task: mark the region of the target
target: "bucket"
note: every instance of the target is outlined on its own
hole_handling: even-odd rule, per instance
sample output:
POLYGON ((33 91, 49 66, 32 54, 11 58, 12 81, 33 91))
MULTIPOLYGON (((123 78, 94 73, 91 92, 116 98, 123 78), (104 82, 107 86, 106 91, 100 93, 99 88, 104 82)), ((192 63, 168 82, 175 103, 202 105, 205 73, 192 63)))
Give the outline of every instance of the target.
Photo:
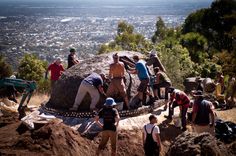
POLYGON ((180 128, 181 126, 181 119, 179 115, 173 115, 172 117, 175 127, 176 127, 180 128))
POLYGON ((124 102, 117 102, 115 108, 119 111, 123 110, 123 106, 124 102))

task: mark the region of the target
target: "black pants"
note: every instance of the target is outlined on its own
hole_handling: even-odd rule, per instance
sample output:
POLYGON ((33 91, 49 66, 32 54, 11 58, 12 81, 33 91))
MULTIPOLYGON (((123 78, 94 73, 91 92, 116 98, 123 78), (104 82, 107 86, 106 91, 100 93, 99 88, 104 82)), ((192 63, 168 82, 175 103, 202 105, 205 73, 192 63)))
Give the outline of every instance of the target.
POLYGON ((160 92, 160 88, 165 88, 165 99, 168 100, 168 90, 171 85, 171 83, 169 82, 161 82, 163 83, 156 84, 153 86, 155 90, 156 89, 157 89, 158 97, 161 98, 160 92))
POLYGON ((156 143, 155 145, 151 146, 153 147, 149 146, 145 146, 144 148, 145 156, 159 156, 160 150, 159 152, 159 147, 156 143))
MULTIPOLYGON (((182 109, 180 113, 181 113, 181 116, 182 128, 186 128, 187 121, 186 120, 186 116, 188 108, 184 107, 182 107, 182 109)), ((172 117, 174 114, 174 108, 178 106, 177 102, 174 101, 171 106, 169 103, 169 117, 172 117)))

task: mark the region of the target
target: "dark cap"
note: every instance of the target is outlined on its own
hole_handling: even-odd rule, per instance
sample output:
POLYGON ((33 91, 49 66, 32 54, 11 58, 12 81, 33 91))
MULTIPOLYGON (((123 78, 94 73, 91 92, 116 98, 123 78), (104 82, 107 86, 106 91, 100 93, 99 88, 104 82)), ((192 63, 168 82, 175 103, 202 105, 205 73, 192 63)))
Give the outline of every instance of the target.
POLYGON ((174 93, 172 92, 176 89, 173 87, 169 87, 168 89, 168 93, 174 93))
POLYGON ((200 90, 199 90, 192 95, 195 97, 203 97, 203 92, 200 90))
POLYGON ((76 49, 74 48, 70 48, 70 52, 76 52, 76 49))

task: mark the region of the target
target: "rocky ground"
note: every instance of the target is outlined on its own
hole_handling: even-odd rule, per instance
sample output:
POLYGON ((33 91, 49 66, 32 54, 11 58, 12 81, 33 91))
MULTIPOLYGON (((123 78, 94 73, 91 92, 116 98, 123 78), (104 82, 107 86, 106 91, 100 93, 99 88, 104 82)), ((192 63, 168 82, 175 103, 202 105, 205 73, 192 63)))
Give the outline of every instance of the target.
MULTIPOLYGON (((2 111, 3 115, 0 118, 0 155, 73 155, 79 155, 77 156, 86 155, 91 156, 95 155, 95 151, 101 138, 100 134, 92 139, 93 140, 84 137, 79 133, 63 123, 59 123, 55 121, 51 122, 36 130, 29 130, 25 127, 21 125, 21 122, 17 120, 17 113, 8 111, 2 111)), ((163 145, 163 149, 160 155, 174 155, 179 152, 177 149, 182 149, 184 154, 188 156, 189 149, 193 148, 197 153, 203 149, 209 151, 216 150, 212 155, 233 155, 236 148, 236 143, 234 143, 227 145, 217 141, 213 138, 207 135, 201 136, 193 136, 187 133, 182 134, 180 129, 176 128, 173 123, 167 120, 163 116, 168 112, 164 111, 162 107, 152 112, 159 116, 159 125, 161 132, 161 138, 163 145), (176 145, 176 142, 182 142, 185 142, 176 145), (177 135, 179 139, 176 141, 177 135), (169 149, 170 145, 172 149, 169 149)), ((131 118, 122 119, 120 126, 118 138, 118 156, 143 156, 144 154, 142 146, 142 133, 141 128, 144 123, 148 122, 148 118, 149 114, 131 118)), ((230 109, 232 110, 217 111, 218 117, 225 120, 229 120, 236 122, 234 117, 236 112, 236 108, 230 109)), ((106 146, 108 147, 103 151, 102 155, 109 155, 110 146, 106 146)), ((191 131, 190 125, 187 130, 191 131)), ((204 153, 200 153, 200 155, 204 155, 204 153)))

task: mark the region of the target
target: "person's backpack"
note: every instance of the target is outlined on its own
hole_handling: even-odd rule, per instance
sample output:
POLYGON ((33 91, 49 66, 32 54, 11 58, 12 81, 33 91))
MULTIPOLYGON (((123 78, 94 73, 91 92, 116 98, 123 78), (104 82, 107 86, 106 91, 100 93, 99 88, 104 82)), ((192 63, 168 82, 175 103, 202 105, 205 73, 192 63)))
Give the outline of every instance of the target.
POLYGON ((145 128, 146 136, 146 138, 144 146, 144 148, 148 149, 152 148, 151 149, 154 147, 157 147, 157 144, 154 140, 152 136, 153 131, 155 127, 154 125, 151 131, 151 133, 148 133, 146 128, 146 124, 144 128, 145 128))

